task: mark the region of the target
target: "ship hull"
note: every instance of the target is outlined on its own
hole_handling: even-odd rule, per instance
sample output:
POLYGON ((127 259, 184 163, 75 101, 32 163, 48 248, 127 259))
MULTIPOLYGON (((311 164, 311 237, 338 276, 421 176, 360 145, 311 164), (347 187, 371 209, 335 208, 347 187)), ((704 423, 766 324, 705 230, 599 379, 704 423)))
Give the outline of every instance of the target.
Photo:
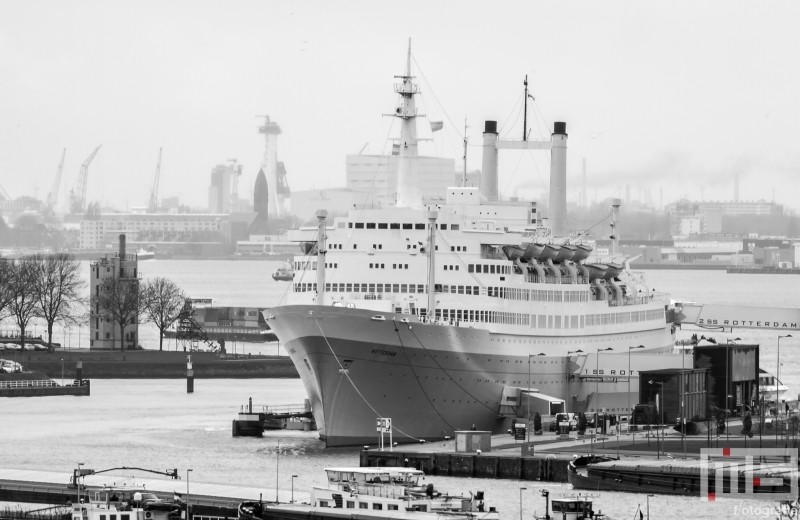
MULTIPOLYGON (((545 338, 510 334, 496 334, 484 329, 420 323, 415 316, 340 307, 324 307, 309 305, 292 305, 266 310, 270 325, 289 353, 307 391, 321 436, 328 446, 372 444, 377 441, 376 417, 392 418, 394 442, 411 442, 440 440, 457 430, 473 428, 501 432, 505 419, 498 414, 506 387, 526 388, 529 384, 528 354, 545 353, 530 364, 530 386, 549 396, 569 396, 568 368, 565 360, 569 350, 577 350, 576 342, 588 342, 588 338, 552 338, 549 347, 545 338)), ((637 341, 644 342, 654 354, 672 351, 673 339, 669 327, 663 323, 652 330, 636 332, 637 341)), ((602 340, 610 344, 617 340, 626 349, 631 340, 618 334, 602 340)), ((600 341, 594 334, 591 340, 600 341)))

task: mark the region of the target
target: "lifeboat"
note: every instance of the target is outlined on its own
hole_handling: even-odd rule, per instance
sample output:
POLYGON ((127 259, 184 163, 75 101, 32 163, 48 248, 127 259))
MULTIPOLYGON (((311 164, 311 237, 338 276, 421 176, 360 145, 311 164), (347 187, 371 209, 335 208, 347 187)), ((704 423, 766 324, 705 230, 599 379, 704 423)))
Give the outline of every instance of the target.
POLYGON ((584 266, 588 271, 590 281, 597 279, 601 279, 605 278, 605 274, 608 269, 608 266, 604 264, 585 264, 584 266))
POLYGON ((580 244, 575 246, 576 248, 575 254, 573 255, 572 260, 576 262, 584 260, 589 257, 593 250, 591 246, 580 244))
POLYGON ((522 257, 525 250, 517 246, 513 245, 502 246, 502 248, 509 260, 516 260, 522 257))
POLYGON ((527 262, 531 260, 539 257, 543 251, 545 247, 544 245, 531 242, 527 245, 522 256, 522 260, 527 262))
POLYGON ((610 279, 618 277, 624 269, 624 265, 616 263, 610 263, 606 264, 607 268, 608 268, 603 276, 604 279, 610 279))
POLYGON ((561 247, 558 245, 550 244, 546 244, 541 254, 537 259, 542 261, 550 259, 555 259, 558 255, 560 251, 561 247))
POLYGON ((565 245, 560 245, 560 250, 558 255, 554 258, 554 262, 561 262, 572 259, 576 251, 576 247, 571 245, 565 245))

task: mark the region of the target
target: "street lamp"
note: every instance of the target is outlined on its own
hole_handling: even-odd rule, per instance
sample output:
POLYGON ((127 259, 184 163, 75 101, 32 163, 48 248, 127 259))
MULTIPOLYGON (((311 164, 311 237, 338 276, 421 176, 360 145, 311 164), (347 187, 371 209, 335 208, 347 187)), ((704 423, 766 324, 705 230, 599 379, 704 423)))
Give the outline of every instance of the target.
POLYGON ((650 494, 648 495, 647 496, 647 520, 650 520, 649 509, 649 499, 650 497, 654 497, 655 495, 650 494))
MULTIPOLYGON (((584 352, 581 350, 574 351, 568 351, 567 354, 566 364, 567 366, 566 370, 567 384, 567 390, 566 395, 569 399, 570 391, 570 376, 569 372, 570 362, 570 354, 574 353, 578 354, 584 352)), ((566 410, 564 411, 568 413, 568 406, 565 406, 566 410)), ((565 402, 569 402, 566 399, 565 402)))
MULTIPOLYGON (((531 418, 530 417, 530 404, 531 382, 531 358, 534 354, 528 354, 528 392, 526 400, 527 414, 527 442, 530 442, 531 418)), ((536 355, 539 356, 545 356, 544 352, 536 355)))
MULTIPOLYGON (((726 434, 727 432, 727 413, 728 403, 727 398, 730 393, 730 379, 729 364, 730 352, 728 347, 726 346, 726 370, 725 378, 726 386, 725 384, 726 404, 725 402, 726 410, 726 434)), ((726 340, 726 345, 734 344, 735 346, 737 341, 741 341, 741 338, 737 337, 732 340, 726 340)))
MULTIPOLYGON (((631 391, 631 381, 632 377, 631 370, 631 353, 633 349, 641 349, 646 348, 642 345, 632 347, 628 347, 629 354, 628 373, 628 411, 629 417, 628 421, 629 429, 632 421, 633 412, 631 406, 631 397, 630 399, 631 391)), ((634 431, 634 444, 635 442, 635 429, 634 431)))
POLYGON ((293 503, 293 487, 294 479, 297 478, 297 475, 292 475, 291 480, 291 485, 292 483, 291 490, 291 503, 293 503))
POLYGON ((186 497, 187 516, 186 520, 191 520, 190 499, 190 472, 194 471, 192 470, 194 469, 187 469, 186 471, 187 487, 187 499, 186 497))
POLYGON ((522 491, 528 489, 525 487, 521 487, 520 489, 519 487, 520 496, 520 500, 519 504, 520 510, 520 520, 522 520, 522 491))
MULTIPOLYGON (((658 382, 650 379, 649 384, 651 385, 655 384, 659 384, 660 386, 661 397, 659 405, 661 418, 662 428, 664 421, 664 397, 663 392, 664 386, 664 382, 658 382)), ((660 459, 660 455, 659 436, 657 431, 657 450, 658 454, 657 458, 660 459)))
POLYGON ((596 385, 597 407, 595 413, 595 434, 593 437, 591 445, 592 447, 592 456, 593 454, 593 446, 597 433, 598 423, 600 410, 599 401, 599 382, 601 378, 599 371, 599 358, 600 352, 607 351, 612 351, 614 348, 609 347, 604 349, 597 349, 596 360, 596 385))
POLYGON ((62 368, 61 385, 63 388, 64 384, 64 360, 63 357, 61 360, 62 368))
POLYGON ((729 407, 729 403, 730 399, 734 396, 730 395, 726 395, 725 412, 725 422, 726 436, 726 440, 729 440, 729 426, 728 421, 729 407))
POLYGON ((76 479, 77 496, 77 500, 76 504, 80 504, 80 482, 81 466, 85 464, 83 463, 77 463, 78 469, 76 473, 76 479))
MULTIPOLYGON (((776 413, 776 417, 780 417, 781 410, 780 409, 779 393, 780 379, 780 338, 791 338, 791 335, 783 335, 785 336, 778 335, 777 367, 777 371, 775 383, 775 392, 776 394, 775 399, 776 413)), ((776 447, 777 449, 778 435, 778 423, 776 422, 776 447)))

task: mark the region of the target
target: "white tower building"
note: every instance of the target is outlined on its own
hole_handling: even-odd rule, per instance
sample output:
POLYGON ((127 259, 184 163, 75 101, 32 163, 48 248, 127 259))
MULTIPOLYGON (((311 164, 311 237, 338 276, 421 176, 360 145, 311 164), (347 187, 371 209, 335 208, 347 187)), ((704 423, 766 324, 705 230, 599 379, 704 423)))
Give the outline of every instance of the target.
POLYGON ((270 120, 269 116, 264 116, 265 120, 263 125, 259 127, 259 133, 265 134, 265 150, 262 162, 262 167, 265 173, 269 190, 270 197, 268 213, 270 217, 281 217, 284 212, 284 196, 278 188, 277 136, 282 133, 278 124, 270 120))

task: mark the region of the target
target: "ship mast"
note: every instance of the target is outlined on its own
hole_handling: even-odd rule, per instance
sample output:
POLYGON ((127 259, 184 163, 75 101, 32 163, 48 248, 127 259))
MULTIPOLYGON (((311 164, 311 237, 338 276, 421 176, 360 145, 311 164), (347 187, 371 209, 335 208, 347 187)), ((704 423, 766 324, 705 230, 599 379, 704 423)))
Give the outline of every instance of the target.
POLYGON ((400 96, 400 102, 393 115, 401 120, 401 129, 399 141, 399 155, 397 181, 397 199, 396 206, 401 207, 409 207, 422 205, 422 201, 417 160, 418 154, 418 142, 416 132, 416 120, 417 114, 414 97, 419 91, 418 85, 414 84, 410 69, 411 51, 411 39, 409 38, 406 69, 404 76, 394 76, 402 81, 395 85, 395 90, 400 96))
POLYGON ((524 82, 524 111, 523 134, 523 141, 527 141, 527 109, 528 87, 528 80, 526 74, 524 82))
POLYGON ((435 318, 435 275, 436 269, 435 258, 436 244, 435 246, 436 226, 436 222, 438 215, 438 211, 428 211, 426 215, 429 221, 428 259, 428 285, 427 289, 428 295, 427 315, 428 321, 432 322, 435 318))
POLYGON ((463 159, 464 164, 463 165, 463 175, 462 186, 467 188, 467 156, 468 138, 466 133, 467 131, 467 120, 465 117, 465 122, 464 129, 465 129, 463 141, 464 150, 463 159))

